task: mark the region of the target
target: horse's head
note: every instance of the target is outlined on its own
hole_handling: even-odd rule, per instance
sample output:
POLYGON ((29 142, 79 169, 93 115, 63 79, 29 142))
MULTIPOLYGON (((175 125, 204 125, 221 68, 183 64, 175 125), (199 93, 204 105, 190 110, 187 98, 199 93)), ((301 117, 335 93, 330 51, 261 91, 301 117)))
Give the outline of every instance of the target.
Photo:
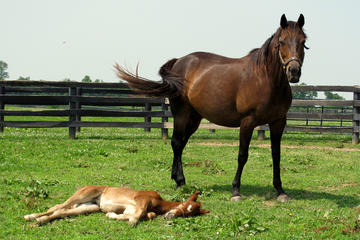
POLYGON ((198 196, 200 192, 199 191, 195 191, 188 201, 180 203, 177 207, 174 208, 167 212, 164 216, 165 218, 169 219, 177 217, 187 217, 196 216, 209 213, 210 211, 202 209, 201 207, 201 203, 196 201, 198 196))
POLYGON ((281 18, 280 25, 280 35, 278 39, 279 57, 289 82, 294 83, 298 83, 301 75, 301 69, 304 57, 304 48, 309 49, 305 46, 306 36, 302 28, 305 22, 304 17, 301 13, 297 22, 287 21, 285 14, 283 14, 281 18))

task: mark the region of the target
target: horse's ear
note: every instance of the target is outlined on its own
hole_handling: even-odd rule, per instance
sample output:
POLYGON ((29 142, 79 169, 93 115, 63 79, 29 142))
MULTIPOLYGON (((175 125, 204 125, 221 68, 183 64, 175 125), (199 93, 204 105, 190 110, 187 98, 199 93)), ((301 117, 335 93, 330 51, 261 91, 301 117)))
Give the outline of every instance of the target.
POLYGON ((298 25, 301 29, 304 25, 305 21, 303 14, 300 14, 300 15, 297 22, 298 25))
POLYGON ((201 209, 200 208, 200 213, 201 215, 210 213, 210 211, 209 210, 201 209))
POLYGON ((200 192, 201 191, 195 191, 191 196, 189 200, 190 201, 194 201, 194 203, 197 199, 200 192))
POLYGON ((284 29, 288 26, 288 22, 286 17, 284 13, 281 17, 280 26, 284 29))

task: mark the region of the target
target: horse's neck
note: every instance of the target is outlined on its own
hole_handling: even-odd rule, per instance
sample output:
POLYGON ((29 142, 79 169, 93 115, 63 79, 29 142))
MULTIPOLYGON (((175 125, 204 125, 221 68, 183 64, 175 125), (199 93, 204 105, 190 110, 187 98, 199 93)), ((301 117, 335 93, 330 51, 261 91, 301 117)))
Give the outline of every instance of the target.
POLYGON ((174 202, 162 200, 159 202, 159 206, 158 209, 164 213, 165 213, 169 211, 174 208, 175 208, 181 204, 183 202, 174 202))
POLYGON ((270 81, 272 81, 274 86, 279 86, 283 84, 283 83, 287 83, 287 78, 282 65, 280 61, 279 54, 272 42, 270 46, 270 53, 266 62, 266 72, 270 81))

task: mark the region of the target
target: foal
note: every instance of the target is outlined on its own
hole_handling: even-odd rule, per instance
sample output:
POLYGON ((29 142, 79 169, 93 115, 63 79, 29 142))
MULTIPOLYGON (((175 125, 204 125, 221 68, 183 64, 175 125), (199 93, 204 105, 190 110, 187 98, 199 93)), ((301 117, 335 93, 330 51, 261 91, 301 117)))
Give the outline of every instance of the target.
POLYGON ((55 219, 102 211, 106 213, 106 217, 119 220, 128 220, 130 225, 134 226, 141 218, 152 219, 161 214, 165 214, 164 217, 168 219, 176 217, 184 217, 195 216, 209 213, 208 210, 201 209, 201 202, 196 202, 199 191, 194 192, 188 201, 184 202, 172 202, 163 200, 157 192, 153 191, 139 191, 128 188, 101 186, 85 186, 80 189, 67 200, 63 203, 50 208, 47 212, 41 213, 36 213, 24 216, 26 221, 36 220, 39 225, 45 224, 55 219))

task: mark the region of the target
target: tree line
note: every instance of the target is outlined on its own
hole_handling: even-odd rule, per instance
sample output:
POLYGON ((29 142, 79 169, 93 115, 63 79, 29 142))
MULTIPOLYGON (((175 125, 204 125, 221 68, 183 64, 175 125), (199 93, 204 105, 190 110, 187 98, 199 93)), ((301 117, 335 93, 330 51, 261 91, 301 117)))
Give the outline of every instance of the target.
MULTIPOLYGON (((315 91, 309 91, 305 92, 293 92, 293 98, 296 99, 315 99, 318 97, 318 93, 315 91)), ((9 75, 7 71, 8 67, 7 63, 3 61, 0 61, 0 80, 5 80, 9 78, 9 75)), ((344 100, 345 98, 336 93, 333 93, 329 91, 324 91, 325 99, 340 100, 344 100)), ((99 83, 104 81, 99 79, 92 80, 89 75, 85 75, 81 82, 86 82, 90 83, 92 82, 99 83)), ((20 76, 17 80, 30 80, 30 77, 24 77, 20 76)), ((72 79, 66 78, 63 81, 69 82, 72 79)), ((305 83, 302 83, 301 86, 306 85, 305 83)))
MULTIPOLYGON (((5 80, 9 78, 9 75, 7 71, 8 67, 8 64, 5 62, 0 60, 0 80, 5 80)), ((85 75, 81 82, 86 82, 90 83, 92 82, 96 83, 100 83, 104 81, 99 79, 92 80, 89 75, 85 75)), ((17 80, 21 80, 26 81, 30 80, 30 79, 29 75, 28 77, 19 76, 17 80)), ((61 81, 68 82, 73 81, 69 78, 66 78, 61 81)))

